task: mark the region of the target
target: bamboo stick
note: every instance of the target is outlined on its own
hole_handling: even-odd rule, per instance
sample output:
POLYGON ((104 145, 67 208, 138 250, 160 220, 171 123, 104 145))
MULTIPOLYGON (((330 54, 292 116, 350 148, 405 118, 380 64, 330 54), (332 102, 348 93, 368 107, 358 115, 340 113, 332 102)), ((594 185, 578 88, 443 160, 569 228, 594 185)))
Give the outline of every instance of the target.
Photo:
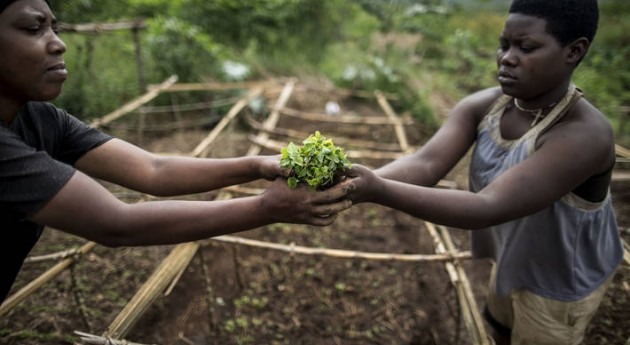
POLYGON ((616 181, 621 181, 626 182, 630 181, 630 170, 614 170, 612 174, 612 180, 618 182, 616 181))
POLYGON ((404 128, 398 116, 394 111, 387 100, 384 96, 380 91, 376 91, 375 94, 378 102, 382 109, 390 120, 391 120, 395 123, 394 126, 395 132, 399 142, 401 150, 405 153, 409 153, 413 151, 409 144, 405 133, 404 128))
POLYGON ((262 248, 285 252, 292 254, 296 254, 333 257, 338 258, 361 259, 380 261, 424 262, 433 262, 450 261, 454 259, 464 259, 462 260, 472 259, 471 253, 467 252, 439 254, 406 254, 384 253, 365 252, 336 249, 306 247, 293 244, 286 245, 250 239, 234 236, 225 235, 212 238, 211 240, 226 243, 243 245, 253 247, 262 248))
POLYGON ((241 110, 251 102, 251 100, 258 96, 262 93, 262 88, 256 88, 248 93, 248 94, 237 102, 213 129, 206 138, 203 139, 198 145, 191 153, 190 155, 194 157, 199 157, 214 141, 223 130, 234 118, 241 110))
POLYGON ((221 190, 224 190, 240 194, 245 194, 256 195, 260 194, 264 192, 264 189, 260 188, 244 187, 239 185, 237 186, 231 186, 225 187, 221 190))
MULTIPOLYGON (((402 157, 405 153, 397 152, 385 152, 367 151, 349 150, 345 150, 346 155, 350 158, 354 158, 355 159, 359 158, 380 159, 386 159, 390 160, 402 157)), ((260 135, 255 137, 251 136, 248 136, 248 139, 260 147, 264 147, 277 152, 280 152, 281 148, 285 147, 286 143, 277 141, 270 139, 261 139, 260 135)))
POLYGON ((229 97, 231 98, 220 99, 211 101, 191 103, 179 104, 172 101, 171 105, 157 106, 143 106, 139 108, 142 109, 148 114, 163 113, 182 112, 186 111, 205 110, 224 106, 236 103, 242 97, 229 97))
POLYGON ((152 274, 145 282, 125 307, 118 315, 103 334, 104 337, 119 338, 123 338, 132 327, 155 300, 159 294, 165 291, 169 284, 178 274, 182 269, 185 269, 193 258, 199 246, 198 242, 191 242, 177 245, 166 258, 161 263, 152 274))
POLYGON ((630 158, 630 149, 624 147, 618 144, 615 145, 616 154, 622 157, 626 158, 630 158))
MULTIPOLYGON (((342 137, 334 137, 334 143, 339 146, 346 146, 361 147, 365 149, 370 149, 386 151, 400 151, 400 145, 391 143, 382 143, 366 140, 359 140, 342 137)), ((267 133, 286 137, 297 142, 301 142, 311 134, 306 132, 294 130, 293 129, 277 128, 277 127, 272 130, 266 129, 261 124, 250 117, 247 117, 248 124, 253 128, 259 131, 263 131, 267 133)))
MULTIPOLYGON (((312 90, 324 92, 349 97, 370 98, 374 98, 374 93, 370 91, 358 90, 338 88, 337 87, 333 88, 319 87, 307 86, 303 86, 307 91, 312 90)), ((383 92, 383 96, 390 100, 396 100, 400 99, 399 95, 391 93, 387 93, 383 92)))
POLYGON ((278 82, 279 80, 264 81, 237 82, 233 83, 216 83, 212 82, 202 83, 176 83, 163 90, 163 92, 176 92, 199 91, 213 91, 236 90, 241 89, 264 88, 267 86, 278 82))
POLYGON ((333 116, 325 114, 312 112, 306 112, 284 107, 281 112, 285 115, 296 117, 311 121, 320 122, 327 122, 349 124, 385 125, 395 125, 399 123, 403 125, 413 125, 413 121, 410 119, 403 119, 393 120, 388 118, 373 116, 365 116, 347 115, 333 116))
POLYGON ((175 276, 171 282, 163 293, 164 298, 165 297, 169 296, 179 281, 181 277, 182 277, 185 270, 185 267, 179 271, 175 276))
MULTIPOLYGON (((74 331, 75 334, 79 336, 84 343, 92 345, 150 345, 148 344, 142 344, 138 343, 130 342, 126 340, 120 340, 109 337, 103 337, 94 335, 84 332, 74 331)), ((156 344, 150 344, 153 345, 158 345, 156 344)))
MULTIPOLYGON (((201 127, 206 125, 210 125, 218 120, 215 118, 204 118, 200 119, 192 120, 187 120, 179 119, 174 122, 161 124, 143 125, 143 130, 146 132, 164 132, 168 131, 184 129, 189 128, 193 128, 197 129, 201 127)), ((138 126, 124 124, 110 123, 101 127, 125 131, 136 131, 140 128, 138 126)))
MULTIPOLYGON (((463 289, 466 296, 466 300, 469 306, 470 312, 477 332, 481 340, 480 344, 488 345, 488 336, 485 330, 484 323, 474 296, 470 284, 463 266, 459 260, 455 259, 453 263, 460 277, 461 284, 463 285, 463 289)), ((438 226, 438 229, 446 248, 449 253, 453 253, 458 252, 456 248, 449 233, 447 228, 443 226, 438 226)))
MULTIPOLYGON (((280 110, 285 106, 289 99, 294 89, 296 83, 296 79, 292 79, 287 82, 275 104, 271 113, 266 120, 263 125, 264 128, 269 129, 275 128, 278 122, 281 115, 280 110)), ((260 154, 261 148, 259 145, 252 145, 247 153, 248 156, 260 154)), ((268 134, 263 132, 259 132, 256 138, 258 142, 259 141, 263 142, 269 138, 268 134)))
POLYGON ((42 286, 57 276, 77 261, 79 257, 84 255, 92 250, 97 244, 93 242, 88 242, 82 246, 74 256, 69 257, 58 263, 37 278, 32 281, 12 295, 7 298, 0 306, 0 317, 8 313, 11 309, 24 300, 42 286))
MULTIPOLYGON (((451 281, 456 289, 460 308, 465 325, 472 340, 474 345, 490 345, 483 323, 480 326, 477 322, 477 316, 474 315, 479 312, 473 297, 471 301, 472 294, 465 272, 458 261, 456 259, 451 262, 445 262, 445 266, 449 275, 451 281)), ((434 240, 436 253, 454 253, 454 251, 449 249, 436 229, 435 225, 428 222, 424 222, 429 233, 434 240)))
POLYGON ((624 254, 624 260, 626 264, 626 265, 630 266, 630 246, 626 241, 622 239, 624 254))
MULTIPOLYGON (((460 311, 464 320, 465 325, 470 335, 474 337, 474 328, 471 315, 470 316, 468 305, 465 300, 465 295, 461 284, 460 283, 460 278, 452 262, 445 262, 445 267, 451 282, 455 288, 458 299, 458 304, 460 307, 460 311)), ((446 249, 432 223, 425 222, 428 231, 434 241, 434 245, 436 253, 445 253, 446 249)), ((476 344, 478 339, 474 339, 473 343, 476 344)))
POLYGON ((23 263, 25 264, 30 263, 36 263, 46 261, 50 261, 62 259, 75 255, 79 252, 80 248, 74 248, 54 253, 37 256, 31 256, 26 258, 23 263))
POLYGON ((119 108, 113 112, 91 122, 90 126, 97 128, 115 120, 133 111, 144 104, 150 101, 156 97, 165 89, 177 81, 177 76, 171 76, 161 84, 157 87, 153 88, 149 91, 143 95, 128 103, 119 108))
POLYGON ((59 28, 61 32, 67 32, 89 34, 99 34, 105 32, 123 30, 135 30, 147 28, 144 20, 139 19, 134 21, 126 21, 114 23, 88 23, 80 24, 60 23, 59 28))

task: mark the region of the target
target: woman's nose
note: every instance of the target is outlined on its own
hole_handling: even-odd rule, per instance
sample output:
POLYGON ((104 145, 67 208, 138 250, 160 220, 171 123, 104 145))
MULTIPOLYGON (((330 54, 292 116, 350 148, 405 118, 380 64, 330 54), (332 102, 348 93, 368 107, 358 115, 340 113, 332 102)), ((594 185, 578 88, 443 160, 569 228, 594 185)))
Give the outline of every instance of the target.
POLYGON ((504 65, 515 65, 517 60, 517 57, 515 53, 514 48, 509 48, 505 50, 504 50, 499 53, 498 60, 499 64, 504 65))
POLYGON ((57 34, 53 32, 53 36, 48 44, 48 48, 51 53, 56 54, 64 54, 66 51, 67 47, 65 43, 57 34))

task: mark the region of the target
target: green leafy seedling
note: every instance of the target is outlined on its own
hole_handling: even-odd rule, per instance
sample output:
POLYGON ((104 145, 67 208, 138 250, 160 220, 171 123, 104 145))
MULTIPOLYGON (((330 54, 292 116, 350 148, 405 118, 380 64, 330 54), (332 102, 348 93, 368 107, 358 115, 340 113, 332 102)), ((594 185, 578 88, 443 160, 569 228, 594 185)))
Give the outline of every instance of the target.
POLYGON ((291 142, 285 147, 281 149, 281 157, 280 164, 282 168, 290 169, 294 172, 288 179, 288 183, 289 187, 294 188, 301 183, 305 183, 312 189, 321 189, 330 186, 333 182, 336 173, 345 169, 351 168, 351 164, 346 155, 343 149, 334 145, 332 140, 321 135, 319 131, 317 131, 304 140, 302 146, 298 146, 291 142))

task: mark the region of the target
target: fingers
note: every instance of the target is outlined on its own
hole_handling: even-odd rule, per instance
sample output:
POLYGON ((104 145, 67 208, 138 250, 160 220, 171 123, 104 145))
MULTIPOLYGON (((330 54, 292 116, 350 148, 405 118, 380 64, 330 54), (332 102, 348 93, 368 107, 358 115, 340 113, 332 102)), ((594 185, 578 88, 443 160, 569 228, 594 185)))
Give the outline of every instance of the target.
POLYGON ((268 180, 272 180, 279 176, 286 177, 290 175, 290 171, 281 167, 279 161, 280 163, 280 155, 272 155, 270 156, 260 156, 261 160, 260 169, 262 177, 268 180))
POLYGON ((345 172, 345 176, 350 178, 357 177, 361 176, 361 175, 366 173, 369 169, 364 166, 357 164, 353 164, 352 168, 348 170, 345 172))
POLYGON ((313 204, 328 204, 335 201, 345 197, 348 191, 347 184, 339 184, 325 190, 316 192, 312 196, 311 200, 313 204))
POLYGON ((311 223, 311 225, 318 226, 326 226, 331 225, 334 223, 338 216, 337 214, 333 214, 326 217, 316 217, 312 218, 311 223))
POLYGON ((324 217, 336 214, 345 210, 352 206, 352 202, 349 200, 342 200, 337 202, 323 205, 315 206, 312 209, 312 214, 317 216, 324 217))
POLYGON ((324 205, 316 206, 311 209, 311 215, 308 221, 309 224, 317 226, 325 226, 333 224, 337 218, 339 213, 351 207, 352 203, 348 200, 344 200, 338 202, 324 205))
POLYGON ((280 220, 285 222, 300 223, 318 226, 324 226, 332 224, 337 219, 337 214, 351 207, 353 202, 346 197, 348 188, 347 185, 335 186, 323 191, 313 191, 303 184, 294 189, 290 189, 287 184, 285 179, 281 178, 277 178, 273 183, 274 184, 263 193, 263 206, 269 208, 269 213, 281 215, 280 220))

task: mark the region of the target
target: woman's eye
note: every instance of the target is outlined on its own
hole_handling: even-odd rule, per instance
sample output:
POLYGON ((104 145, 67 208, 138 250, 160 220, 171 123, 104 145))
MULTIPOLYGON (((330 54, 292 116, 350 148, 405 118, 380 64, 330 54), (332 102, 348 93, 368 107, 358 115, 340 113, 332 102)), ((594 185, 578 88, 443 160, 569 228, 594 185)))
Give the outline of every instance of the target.
POLYGON ((48 29, 50 29, 56 34, 60 33, 59 32, 59 26, 57 25, 35 25, 31 26, 27 26, 24 30, 32 34, 34 34, 42 32, 48 29))
POLYGON ((534 47, 526 46, 521 46, 520 49, 525 53, 529 53, 534 51, 535 49, 534 47))

